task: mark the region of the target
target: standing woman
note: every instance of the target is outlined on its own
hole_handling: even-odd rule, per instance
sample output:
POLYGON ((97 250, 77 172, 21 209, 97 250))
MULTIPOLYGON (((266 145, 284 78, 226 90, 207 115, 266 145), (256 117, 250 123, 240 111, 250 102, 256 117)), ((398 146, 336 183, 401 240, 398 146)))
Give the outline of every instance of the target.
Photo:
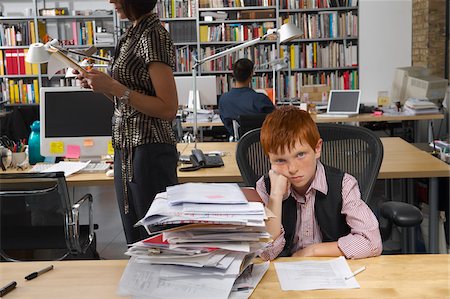
POLYGON ((161 24, 157 15, 152 11, 158 0, 108 0, 114 5, 119 17, 123 19, 128 18, 133 24, 124 34, 117 45, 114 58, 111 62, 111 76, 93 69, 78 76, 83 86, 106 94, 114 101, 115 111, 112 120, 114 160, 115 187, 126 238, 128 244, 138 241, 148 236, 142 227, 135 228, 134 224, 144 216, 157 193, 164 191, 167 186, 178 184, 176 170, 178 157, 175 136, 170 122, 176 117, 178 102, 173 73, 175 62, 174 48, 169 34, 161 24))

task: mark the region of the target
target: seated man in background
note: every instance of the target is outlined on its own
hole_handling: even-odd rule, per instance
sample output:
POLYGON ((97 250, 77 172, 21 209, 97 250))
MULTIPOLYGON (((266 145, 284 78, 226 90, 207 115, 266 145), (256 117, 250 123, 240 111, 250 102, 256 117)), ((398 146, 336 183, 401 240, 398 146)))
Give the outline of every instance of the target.
POLYGON ((244 115, 264 113, 269 113, 273 111, 275 107, 268 97, 264 94, 254 91, 250 86, 253 74, 254 63, 248 59, 244 58, 236 61, 233 67, 233 74, 235 81, 235 86, 229 92, 225 93, 220 97, 219 104, 219 111, 221 119, 229 133, 232 137, 234 135, 233 128, 233 120, 237 120, 239 115, 244 115))

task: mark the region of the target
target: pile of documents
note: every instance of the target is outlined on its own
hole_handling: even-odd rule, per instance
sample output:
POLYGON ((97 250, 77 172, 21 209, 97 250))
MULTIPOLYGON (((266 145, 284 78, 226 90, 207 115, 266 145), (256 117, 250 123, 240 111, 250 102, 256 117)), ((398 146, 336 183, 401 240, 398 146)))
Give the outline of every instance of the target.
POLYGON ((410 115, 431 114, 435 114, 439 113, 439 110, 437 106, 432 102, 426 99, 420 99, 410 98, 405 102, 404 106, 404 110, 405 114, 410 115))
POLYGON ((249 202, 237 184, 218 184, 188 183, 167 188, 166 192, 161 193, 156 196, 146 216, 137 223, 145 227, 150 237, 134 244, 126 252, 131 258, 124 272, 119 287, 119 294, 144 298, 247 298, 268 268, 268 263, 252 265, 252 260, 266 245, 270 238, 265 228, 266 212, 261 202, 249 202))

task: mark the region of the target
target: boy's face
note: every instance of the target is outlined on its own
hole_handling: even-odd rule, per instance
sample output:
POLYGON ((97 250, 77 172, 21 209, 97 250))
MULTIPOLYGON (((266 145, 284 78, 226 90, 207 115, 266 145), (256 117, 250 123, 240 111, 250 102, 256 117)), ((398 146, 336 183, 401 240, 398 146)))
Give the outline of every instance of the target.
POLYGON ((286 148, 283 154, 279 153, 269 153, 269 157, 273 170, 286 177, 297 192, 304 193, 310 185, 315 175, 317 161, 320 157, 321 153, 322 141, 320 138, 314 149, 306 142, 298 141, 292 149, 286 148))

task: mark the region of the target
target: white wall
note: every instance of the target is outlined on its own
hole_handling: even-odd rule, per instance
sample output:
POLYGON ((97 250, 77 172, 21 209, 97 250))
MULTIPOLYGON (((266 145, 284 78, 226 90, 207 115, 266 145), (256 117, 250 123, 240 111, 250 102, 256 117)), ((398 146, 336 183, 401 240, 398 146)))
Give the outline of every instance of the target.
POLYGON ((359 50, 360 76, 361 102, 375 104, 377 100, 377 91, 390 91, 394 75, 395 68, 405 66, 410 66, 412 62, 412 0, 359 0, 359 21, 360 28, 359 37, 359 50))

